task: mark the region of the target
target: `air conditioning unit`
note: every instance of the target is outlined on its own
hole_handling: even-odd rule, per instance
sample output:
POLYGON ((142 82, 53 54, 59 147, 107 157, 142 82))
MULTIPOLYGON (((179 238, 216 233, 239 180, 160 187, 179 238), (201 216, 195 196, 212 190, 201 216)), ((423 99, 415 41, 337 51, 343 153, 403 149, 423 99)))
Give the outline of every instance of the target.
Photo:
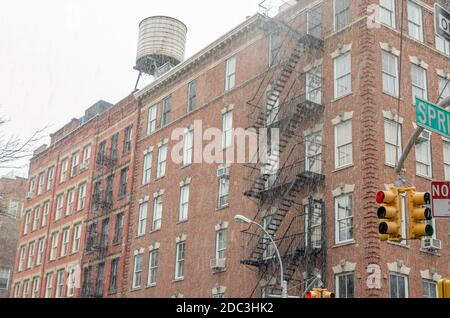
POLYGON ((88 168, 88 162, 86 161, 82 163, 81 162, 80 169, 82 171, 87 170, 88 168))
POLYGON ((27 192, 26 195, 26 199, 33 199, 34 195, 35 194, 31 191, 29 192, 27 192))
POLYGON ((228 176, 229 174, 229 168, 222 168, 218 169, 217 173, 217 177, 219 177, 219 178, 224 176, 228 176))
POLYGON ((442 245, 440 240, 431 238, 426 238, 421 240, 421 247, 422 249, 431 250, 441 250, 441 245, 442 245))
POLYGON ((226 259, 224 258, 220 258, 222 259, 212 259, 210 263, 210 267, 214 270, 224 270, 226 266, 226 259))

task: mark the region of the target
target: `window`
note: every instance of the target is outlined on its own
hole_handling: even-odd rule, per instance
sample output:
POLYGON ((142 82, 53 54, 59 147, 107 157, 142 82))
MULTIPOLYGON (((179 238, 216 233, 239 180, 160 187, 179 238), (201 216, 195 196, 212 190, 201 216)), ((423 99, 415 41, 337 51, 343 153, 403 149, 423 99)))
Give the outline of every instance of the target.
POLYGON ((49 201, 45 202, 44 201, 43 209, 43 213, 42 217, 41 226, 43 227, 47 225, 49 213, 50 203, 49 201))
POLYGON ((355 276, 353 272, 349 273, 347 273, 336 275, 336 284, 337 298, 354 298, 354 290, 355 286, 354 281, 354 276, 355 276))
POLYGON ((10 274, 10 270, 11 269, 7 268, 0 267, 0 290, 8 290, 9 284, 10 274))
POLYGON ((127 168, 123 169, 122 169, 120 177, 120 184, 119 193, 119 197, 122 197, 126 195, 127 193, 127 187, 128 175, 129 169, 127 168))
POLYGON ((147 284, 150 286, 154 286, 156 284, 157 274, 158 263, 159 253, 158 249, 157 249, 150 251, 149 260, 149 269, 148 280, 147 284))
POLYGON ((31 215, 31 211, 27 211, 25 214, 25 219, 23 233, 24 235, 28 234, 29 230, 30 221, 31 215))
POLYGON ((89 267, 85 267, 83 271, 83 275, 84 279, 83 280, 82 293, 83 297, 89 297, 93 296, 91 294, 92 289, 93 289, 91 280, 92 272, 92 266, 87 266, 89 267))
POLYGON ((18 270, 20 272, 24 270, 25 260, 25 258, 26 246, 24 245, 20 247, 19 259, 18 270))
POLYGON ((30 180, 29 187, 29 192, 33 193, 34 196, 35 186, 35 178, 33 178, 30 180))
POLYGON ((352 121, 348 120, 339 124, 335 126, 335 168, 337 169, 345 167, 353 164, 353 156, 352 152, 353 148, 352 143, 352 121))
POLYGON ((440 98, 439 96, 439 101, 440 101, 448 96, 450 96, 450 81, 440 76, 438 76, 438 83, 440 98))
POLYGON ((413 105, 417 104, 416 103, 416 97, 421 98, 419 99, 427 100, 428 98, 427 85, 427 81, 426 70, 418 65, 412 64, 411 65, 412 88, 413 105))
POLYGON ((152 159, 153 155, 152 152, 148 152, 144 154, 144 158, 143 161, 144 162, 143 166, 142 185, 146 185, 150 182, 151 176, 152 163, 152 159))
POLYGON ((44 187, 45 173, 43 172, 39 174, 38 179, 38 193, 36 194, 41 195, 39 194, 43 193, 44 187))
POLYGON ((423 297, 426 298, 437 298, 437 286, 436 282, 427 280, 422 280, 423 293, 423 297))
POLYGON ((385 51, 382 51, 382 77, 383 91, 393 96, 398 96, 399 90, 399 84, 398 79, 399 81, 398 70, 398 58, 396 55, 389 53, 385 51))
POLYGON ((225 298, 224 293, 215 293, 217 294, 213 294, 213 298, 225 298))
POLYGON ((162 118, 161 127, 164 127, 168 125, 170 121, 172 102, 172 98, 171 96, 167 96, 169 97, 164 98, 162 104, 162 118))
POLYGON ((320 131, 305 137, 305 170, 311 172, 319 174, 323 173, 322 172, 322 131, 320 131))
POLYGON ((74 266, 70 266, 68 270, 68 276, 67 289, 67 293, 66 293, 68 297, 73 297, 75 285, 76 283, 76 265, 74 266))
POLYGON ((334 31, 336 32, 342 29, 349 24, 350 5, 350 1, 348 0, 334 0, 334 31))
POLYGON ((189 194, 190 190, 189 185, 185 185, 180 188, 180 195, 179 214, 178 221, 184 221, 188 219, 188 214, 189 198, 189 194))
POLYGON ((307 26, 308 34, 320 39, 322 38, 322 5, 318 5, 307 11, 307 26))
POLYGON ((36 266, 38 266, 42 264, 44 249, 45 238, 43 237, 38 239, 37 251, 36 266))
POLYGON ((279 104, 279 91, 273 89, 272 85, 269 85, 268 90, 267 88, 266 105, 266 124, 268 127, 275 123, 279 121, 279 115, 280 111, 279 104))
POLYGON ((75 189, 72 189, 68 190, 67 194, 66 215, 67 216, 68 216, 72 214, 74 209, 74 205, 75 189))
POLYGON ((63 203, 64 203, 63 196, 65 195, 61 194, 58 194, 56 200, 56 207, 55 220, 59 220, 60 219, 62 215, 63 203))
POLYGON ((46 283, 45 298, 50 298, 52 297, 53 279, 53 273, 51 272, 46 275, 46 283))
POLYGON ((67 158, 62 160, 61 165, 60 183, 62 183, 66 180, 67 174, 68 164, 68 160, 67 158))
POLYGON ((436 49, 443 53, 447 55, 450 55, 450 42, 436 34, 435 37, 435 41, 436 49))
POLYGON ((147 135, 150 135, 156 131, 157 112, 157 105, 154 105, 149 108, 148 117, 147 135))
POLYGON ((64 277, 65 270, 63 269, 57 271, 57 276, 56 289, 56 293, 55 297, 58 298, 64 297, 63 296, 64 277))
MULTIPOLYGON (((263 249, 264 247, 263 255, 263 259, 269 259, 275 257, 275 248, 269 236, 265 233, 264 232, 262 243, 263 241, 263 249)), ((263 227, 268 233, 270 230, 269 228, 273 221, 274 214, 275 214, 277 210, 272 208, 270 208, 270 209, 266 215, 263 219, 263 227)), ((271 236, 273 240, 273 233, 271 236)))
POLYGON ((227 254, 227 231, 228 230, 224 229, 216 232, 216 259, 225 259, 227 254))
POLYGON ((10 200, 9 205, 8 213, 11 217, 19 219, 21 216, 22 204, 20 201, 14 200, 10 200))
POLYGON ((106 141, 101 141, 103 142, 99 143, 98 148, 97 160, 97 164, 103 164, 104 161, 106 156, 106 141))
POLYGON ((72 155, 71 166, 71 172, 70 176, 73 177, 77 174, 77 170, 79 162, 79 152, 77 152, 72 155))
POLYGON ((62 244, 60 254, 61 257, 63 257, 67 255, 69 242, 70 230, 70 228, 64 228, 62 232, 62 244))
POLYGON ((408 280, 407 276, 391 273, 389 278, 390 288, 390 297, 393 298, 408 298, 408 280))
POLYGON ((176 256, 175 275, 175 279, 183 279, 184 277, 184 270, 185 250, 185 242, 181 242, 176 244, 176 256))
POLYGON ((109 239, 109 218, 102 220, 102 224, 100 236, 100 248, 105 249, 108 247, 109 239))
POLYGON ((40 277, 34 277, 32 280, 32 293, 31 297, 34 298, 38 298, 39 296, 39 291, 40 277))
POLYGON ((443 151, 444 153, 443 158, 444 164, 445 180, 450 180, 450 142, 443 141, 443 151))
POLYGON ((161 178, 165 176, 166 171, 167 151, 167 145, 163 145, 159 148, 158 155, 158 159, 157 174, 157 178, 161 178))
POLYGON ((81 231, 81 223, 78 223, 74 225, 74 232, 72 246, 72 253, 74 253, 78 252, 80 247, 81 231))
POLYGON ((282 38, 279 32, 274 32, 269 35, 269 66, 272 66, 278 63, 281 59, 280 52, 282 44, 282 38))
POLYGON ((47 185, 46 190, 48 191, 52 188, 54 180, 54 167, 50 167, 48 170, 47 175, 47 185))
POLYGON ((113 188, 114 178, 114 174, 107 176, 106 187, 106 194, 105 192, 106 203, 111 206, 113 202, 113 188))
POLYGON ((309 247, 309 241, 311 242, 312 249, 317 248, 321 248, 322 244, 322 209, 321 205, 317 203, 313 203, 313 210, 309 214, 310 205, 304 205, 305 219, 305 245, 309 247), (309 239, 309 235, 311 236, 310 241, 309 239))
POLYGON ((188 129, 184 135, 184 140, 183 159, 183 165, 184 167, 189 165, 192 164, 193 150, 193 137, 194 139, 193 130, 188 129))
POLYGON ((122 241, 123 223, 124 217, 123 213, 121 213, 116 216, 116 217, 114 233, 113 244, 117 244, 121 242, 122 241))
POLYGON ((236 58, 237 57, 233 56, 226 61, 226 70, 225 87, 225 91, 229 91, 235 87, 236 71, 236 58))
MULTIPOLYGON (((115 133, 111 138, 111 159, 113 163, 117 158, 118 156, 118 147, 119 137, 119 133, 115 133)), ((127 138, 127 133, 126 131, 125 138, 127 138)), ((127 127, 130 128, 130 132, 129 133, 131 134, 131 127, 127 127)), ((131 135, 130 136, 131 139, 131 135)))
POLYGON ((428 178, 432 178, 431 157, 431 135, 429 131, 424 131, 416 142, 416 171, 417 175, 428 178))
POLYGON ((409 0, 407 5, 408 13, 408 32, 411 37, 419 41, 423 42, 423 35, 422 10, 420 6, 410 1, 409 0))
POLYGON ((346 242, 354 240, 353 229, 353 210, 352 195, 350 194, 346 194, 335 198, 335 243, 337 244, 346 242))
POLYGON ((152 231, 155 231, 160 229, 161 228, 162 218, 163 200, 163 196, 161 195, 157 197, 156 197, 154 201, 153 221, 152 224, 152 231))
POLYGON ((85 205, 86 191, 86 185, 85 183, 79 186, 78 197, 77 207, 77 211, 79 211, 83 210, 85 205))
POLYGON ((50 257, 50 261, 52 261, 56 259, 57 252, 58 246, 58 232, 53 232, 51 236, 51 244, 50 257))
POLYGON ((34 214, 32 226, 32 231, 35 231, 37 229, 40 215, 40 206, 38 206, 34 208, 34 214))
POLYGON ((402 136, 401 125, 397 122, 390 120, 386 119, 384 120, 385 142, 385 164, 392 166, 396 166, 397 162, 400 158, 402 153, 402 136))
POLYGON ((232 130, 233 126, 232 119, 232 113, 233 112, 229 111, 222 115, 222 149, 226 149, 232 145, 232 130))
POLYGON ((140 254, 135 256, 134 263, 133 282, 132 288, 134 289, 142 287, 141 286, 141 280, 142 268, 143 258, 143 254, 140 254))
POLYGON ((28 279, 23 282, 23 287, 22 298, 29 298, 29 281, 28 279))
POLYGON ((109 293, 111 294, 116 292, 117 291, 118 279, 118 274, 119 258, 118 258, 111 260, 111 266, 110 273, 109 278, 110 276, 109 293))
POLYGON ((100 263, 97 268, 96 287, 95 294, 97 297, 101 297, 103 296, 104 280, 104 269, 105 265, 104 263, 100 263))
POLYGON ((395 1, 393 0, 380 0, 380 5, 379 10, 380 16, 379 18, 381 23, 382 23, 393 28, 395 28, 395 1))
POLYGON ((197 80, 192 80, 188 85, 188 112, 192 112, 196 108, 197 90, 197 80))
POLYGON ((33 241, 29 243, 28 253, 28 257, 27 268, 32 268, 34 266, 34 262, 35 246, 35 242, 33 241))
MULTIPOLYGON (((83 164, 85 167, 83 170, 87 169, 87 167, 88 167, 91 154, 91 146, 89 145, 83 148, 82 156, 82 160, 83 164)), ((82 170, 81 168, 80 170, 82 170)))
POLYGON ((130 126, 125 129, 125 133, 123 150, 123 154, 127 154, 131 151, 132 133, 132 126, 130 126))
POLYGON ((222 208, 227 207, 229 204, 229 175, 223 174, 225 175, 220 176, 218 182, 218 202, 217 204, 219 209, 222 208))
POLYGON ((322 104, 322 65, 320 65, 313 68, 306 73, 306 98, 307 100, 317 104, 322 104))
POLYGON ((145 229, 147 225, 147 218, 148 202, 143 202, 143 203, 139 205, 139 214, 138 227, 138 231, 137 235, 140 236, 145 235, 145 229))
POLYGON ((19 298, 20 284, 20 282, 18 282, 14 284, 14 288, 13 295, 14 298, 19 298))
POLYGON ((340 56, 334 59, 334 98, 337 99, 346 95, 350 94, 352 89, 351 82, 351 56, 350 52, 340 56))

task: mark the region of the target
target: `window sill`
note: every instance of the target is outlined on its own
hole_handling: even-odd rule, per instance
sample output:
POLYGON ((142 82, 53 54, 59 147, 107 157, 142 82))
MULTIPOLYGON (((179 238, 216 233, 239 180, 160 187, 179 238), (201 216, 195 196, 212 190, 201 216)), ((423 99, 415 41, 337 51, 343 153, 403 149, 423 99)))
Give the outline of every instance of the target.
POLYGON ((155 283, 151 284, 150 284, 146 286, 146 289, 154 288, 158 285, 155 283))
POLYGON ((419 175, 421 174, 416 174, 416 176, 427 180, 429 181, 433 181, 433 178, 429 176, 419 175))
POLYGON ((165 178, 165 175, 158 177, 154 180, 157 181, 161 180, 165 178))
POLYGON ((336 172, 338 172, 349 169, 354 167, 354 163, 352 163, 338 168, 335 168, 334 172, 333 170, 334 174, 336 172))
POLYGON ((191 165, 192 167, 192 163, 190 163, 185 165, 183 164, 181 165, 181 169, 185 169, 190 167, 191 165))
POLYGON ((231 206, 228 204, 226 205, 225 205, 222 207, 218 207, 216 208, 216 212, 224 210, 229 208, 231 206))
POLYGON ((161 231, 161 228, 158 229, 154 230, 153 230, 148 233, 150 234, 154 234, 161 231))
POLYGON ((135 236, 135 239, 140 239, 144 237, 145 237, 145 232, 144 234, 138 235, 135 236))
POLYGON ((183 220, 181 220, 176 223, 176 225, 187 223, 189 220, 187 219, 183 220))
POLYGON ((228 270, 225 268, 223 269, 213 270, 213 275, 218 274, 220 274, 225 272, 228 270))
POLYGON ((141 287, 132 287, 131 290, 131 292, 136 292, 141 290, 141 287))
MULTIPOLYGON (((397 101, 399 98, 399 96, 394 95, 388 92, 382 91, 383 94, 396 99, 397 101)), ((404 99, 400 97, 400 100, 403 101, 404 101, 404 99)))
POLYGON ((177 278, 171 281, 174 283, 176 283, 184 281, 184 277, 180 277, 182 278, 177 278))
POLYGON ((355 245, 356 243, 356 241, 355 240, 352 240, 343 242, 338 243, 334 243, 336 244, 331 247, 333 248, 339 248, 345 246, 351 245, 355 245))
POLYGON ((419 248, 420 252, 430 255, 439 257, 442 255, 437 251, 433 251, 420 248, 420 250, 419 248))
POLYGON ((332 100, 331 103, 333 103, 343 99, 352 95, 353 95, 353 93, 351 90, 350 92, 343 95, 332 100))
POLYGON ((410 246, 406 244, 398 243, 397 242, 387 241, 388 244, 399 247, 407 249, 410 249, 410 246))

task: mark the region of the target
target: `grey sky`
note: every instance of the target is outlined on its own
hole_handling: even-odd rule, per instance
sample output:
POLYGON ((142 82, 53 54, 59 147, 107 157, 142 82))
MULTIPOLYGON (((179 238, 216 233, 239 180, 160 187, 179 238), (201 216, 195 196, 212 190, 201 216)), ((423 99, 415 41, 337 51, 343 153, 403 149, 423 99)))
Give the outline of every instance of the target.
MULTIPOLYGON (((262 0, 195 0, 191 1, 173 0, 120 0, 96 0, 92 1, 78 0, 17 0, 0 2, 0 115, 12 120, 2 129, 1 134, 14 135, 25 138, 38 129, 50 124, 49 133, 54 132, 73 118, 82 117, 85 109, 100 99, 115 103, 125 97, 133 90, 137 75, 133 68, 135 60, 139 22, 144 18, 154 15, 168 15, 184 21, 188 28, 186 58, 194 54, 225 33, 258 11, 258 5, 262 0)), ((45 139, 42 143, 48 143, 50 139, 45 139)), ((0 169, 0 175, 7 171, 0 169)))

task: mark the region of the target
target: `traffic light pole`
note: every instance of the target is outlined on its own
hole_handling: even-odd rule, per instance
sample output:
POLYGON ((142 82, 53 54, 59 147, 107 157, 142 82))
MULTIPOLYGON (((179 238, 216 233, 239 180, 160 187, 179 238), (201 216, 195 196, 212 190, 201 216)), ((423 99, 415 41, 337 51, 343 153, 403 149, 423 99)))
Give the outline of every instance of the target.
MULTIPOLYGON (((399 180, 400 180, 405 161, 410 152, 412 148, 415 144, 419 137, 425 129, 421 127, 417 127, 413 134, 410 138, 401 156, 395 169, 395 171, 397 175, 399 180)), ((450 95, 439 102, 437 105, 443 108, 450 106, 450 95)))

